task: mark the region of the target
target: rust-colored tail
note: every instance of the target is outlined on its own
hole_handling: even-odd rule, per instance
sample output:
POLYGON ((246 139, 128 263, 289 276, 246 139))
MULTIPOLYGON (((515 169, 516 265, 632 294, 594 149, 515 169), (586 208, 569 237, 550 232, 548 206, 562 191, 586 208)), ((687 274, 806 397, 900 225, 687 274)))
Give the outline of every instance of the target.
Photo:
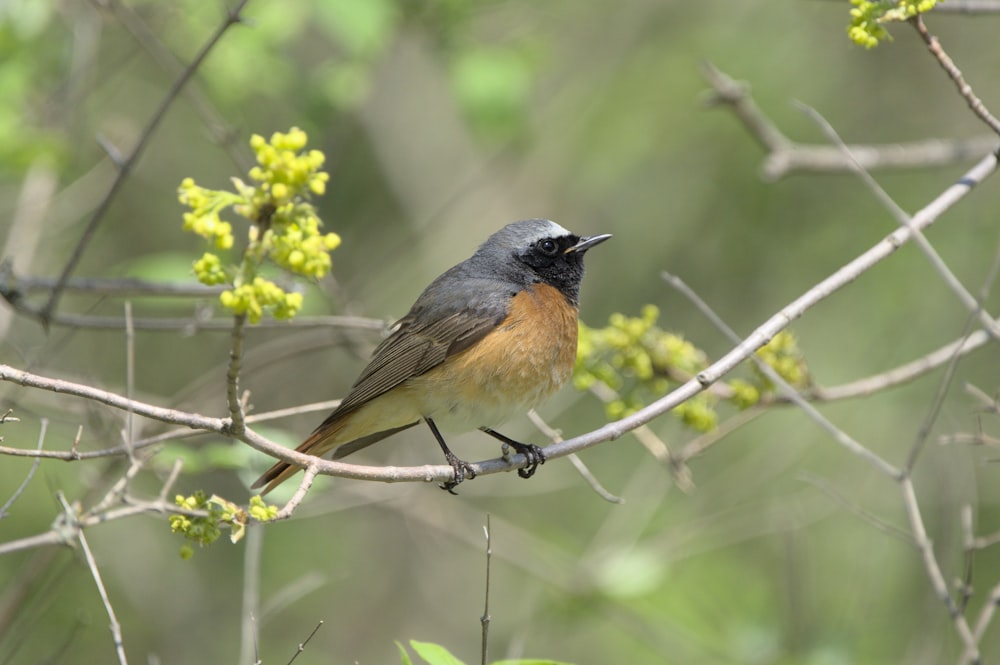
MULTIPOLYGON (((338 445, 336 439, 337 435, 346 423, 349 415, 334 419, 327 419, 306 439, 296 448, 297 452, 314 455, 319 457, 338 445)), ((280 460, 254 482, 250 489, 264 488, 261 495, 268 493, 300 470, 302 468, 280 460)))
MULTIPOLYGON (((339 440, 338 437, 355 413, 348 413, 328 418, 304 441, 297 447, 295 451, 320 457, 334 449, 333 459, 339 459, 368 446, 386 437, 413 426, 420 421, 415 421, 401 426, 375 432, 349 440, 339 440)), ((257 489, 266 485, 260 494, 265 495, 299 471, 301 467, 284 462, 278 462, 252 484, 251 489, 257 489)))

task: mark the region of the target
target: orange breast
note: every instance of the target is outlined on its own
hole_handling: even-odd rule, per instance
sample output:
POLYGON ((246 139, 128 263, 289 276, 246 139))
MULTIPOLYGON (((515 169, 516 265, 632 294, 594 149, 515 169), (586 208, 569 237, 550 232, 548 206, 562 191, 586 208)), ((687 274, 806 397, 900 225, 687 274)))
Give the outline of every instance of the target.
POLYGON ((496 329, 473 346, 449 359, 440 366, 407 382, 410 395, 419 400, 422 413, 433 418, 445 427, 463 429, 473 427, 498 425, 516 413, 522 413, 539 405, 570 378, 575 361, 578 334, 577 311, 556 288, 540 283, 530 290, 522 291, 512 299, 508 316, 496 329))

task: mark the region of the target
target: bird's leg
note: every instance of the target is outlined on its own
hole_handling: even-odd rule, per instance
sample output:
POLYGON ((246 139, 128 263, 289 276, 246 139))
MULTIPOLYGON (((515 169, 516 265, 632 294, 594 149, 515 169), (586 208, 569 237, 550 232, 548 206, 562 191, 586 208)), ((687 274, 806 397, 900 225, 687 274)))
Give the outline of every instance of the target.
POLYGON ((530 478, 535 472, 538 466, 545 463, 546 459, 545 454, 542 448, 533 444, 527 444, 516 441, 487 427, 481 427, 480 430, 489 435, 514 448, 519 454, 523 454, 527 459, 527 464, 525 467, 518 469, 518 475, 523 478, 530 478))
POLYGON ((454 475, 453 480, 442 483, 440 487, 446 490, 453 495, 457 494, 453 489, 467 478, 472 479, 476 477, 476 472, 473 466, 469 463, 458 458, 448 447, 443 437, 432 419, 428 418, 424 418, 432 433, 439 444, 445 456, 446 460, 453 469, 454 475))

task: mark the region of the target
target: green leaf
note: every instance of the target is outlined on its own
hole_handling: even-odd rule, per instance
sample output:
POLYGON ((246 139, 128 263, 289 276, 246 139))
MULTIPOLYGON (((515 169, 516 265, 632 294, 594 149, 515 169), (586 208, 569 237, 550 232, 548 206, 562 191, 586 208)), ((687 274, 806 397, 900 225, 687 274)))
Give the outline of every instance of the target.
POLYGON ((455 657, 444 647, 436 644, 411 640, 410 645, 417 653, 420 657, 430 665, 465 665, 455 657))
POLYGON ((401 660, 402 665, 413 665, 412 661, 408 653, 403 645, 399 641, 395 641, 395 643, 398 648, 400 652, 401 660))

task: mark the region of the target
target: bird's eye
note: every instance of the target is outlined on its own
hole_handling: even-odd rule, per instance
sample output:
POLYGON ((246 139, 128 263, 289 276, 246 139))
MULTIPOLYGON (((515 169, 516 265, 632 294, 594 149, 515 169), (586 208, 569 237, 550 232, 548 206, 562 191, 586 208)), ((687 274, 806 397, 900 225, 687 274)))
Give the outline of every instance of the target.
POLYGON ((539 250, 544 254, 548 256, 555 256, 558 251, 558 245, 553 239, 546 239, 539 242, 538 245, 539 250))

